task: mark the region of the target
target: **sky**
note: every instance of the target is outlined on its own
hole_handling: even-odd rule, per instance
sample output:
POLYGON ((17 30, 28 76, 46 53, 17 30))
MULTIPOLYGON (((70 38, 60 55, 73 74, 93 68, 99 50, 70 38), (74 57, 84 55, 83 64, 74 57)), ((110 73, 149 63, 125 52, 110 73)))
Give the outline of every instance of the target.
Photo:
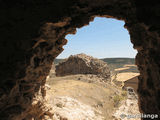
POLYGON ((68 41, 68 42, 64 47, 63 45, 64 51, 56 58, 66 58, 72 55, 83 53, 90 55, 97 58, 121 58, 125 57, 129 58, 133 58, 136 56, 137 52, 137 51, 133 49, 133 46, 131 42, 130 41, 130 36, 127 30, 127 29, 124 28, 124 21, 108 18, 103 18, 97 17, 87 26, 85 26, 79 29, 77 29, 77 33, 74 35, 70 35, 72 34, 67 35, 66 38, 68 41))

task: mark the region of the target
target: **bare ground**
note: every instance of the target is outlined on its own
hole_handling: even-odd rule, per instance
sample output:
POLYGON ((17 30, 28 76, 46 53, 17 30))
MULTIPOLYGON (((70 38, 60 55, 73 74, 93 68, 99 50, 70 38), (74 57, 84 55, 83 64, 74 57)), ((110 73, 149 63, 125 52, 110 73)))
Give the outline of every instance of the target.
POLYGON ((124 73, 118 73, 117 76, 117 81, 126 81, 137 76, 139 76, 139 73, 126 72, 124 73))
MULTIPOLYGON (((55 75, 54 70, 51 70, 51 73, 47 80, 48 88, 47 92, 47 96, 46 98, 52 108, 54 112, 54 120, 114 120, 119 119, 121 120, 119 116, 125 112, 125 114, 135 114, 139 113, 137 100, 134 100, 130 101, 127 97, 126 91, 123 91, 122 89, 111 82, 104 79, 95 75, 84 75, 80 74, 76 75, 70 75, 62 77, 55 77, 55 75), (132 104, 132 106, 129 105, 132 104)), ((120 78, 117 78, 121 81, 124 81, 133 77, 139 74, 140 73, 135 73, 129 72, 131 73, 122 73, 124 74, 119 73, 120 78)), ((128 67, 131 65, 127 65, 123 67, 128 67)))
MULTIPOLYGON (((104 82, 103 81, 100 77, 99 79, 96 75, 69 75, 71 76, 61 77, 50 78, 47 83, 49 84, 51 89, 49 90, 47 94, 48 98, 47 99, 53 100, 58 97, 68 97, 76 100, 88 106, 91 106, 94 112, 97 113, 97 116, 101 116, 102 120, 110 120, 114 118, 112 116, 114 112, 117 109, 120 104, 120 101, 124 99, 125 97, 122 96, 123 92, 119 87, 113 86, 111 84, 104 82), (118 99, 115 98, 119 97, 118 98, 118 99), (96 112, 99 111, 101 112, 96 112)), ((79 118, 75 119, 78 120, 78 119, 79 118)))

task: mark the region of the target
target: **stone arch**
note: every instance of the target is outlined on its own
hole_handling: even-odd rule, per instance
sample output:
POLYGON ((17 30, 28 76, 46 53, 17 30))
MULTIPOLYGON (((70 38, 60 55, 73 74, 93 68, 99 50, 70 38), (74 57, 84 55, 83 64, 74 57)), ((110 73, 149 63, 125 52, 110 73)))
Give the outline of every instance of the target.
POLYGON ((137 0, 80 0, 76 1, 72 0, 68 1, 64 0, 48 0, 44 2, 43 0, 36 1, 30 0, 26 2, 18 0, 13 5, 12 2, 6 1, 1 1, 1 8, 2 18, 0 23, 1 37, 1 43, 0 52, 1 50, 0 69, 1 78, 0 85, 0 117, 4 119, 25 120, 31 119, 33 117, 37 119, 42 119, 45 114, 50 116, 49 109, 44 105, 45 101, 45 88, 44 88, 46 76, 48 75, 50 69, 54 58, 63 51, 62 46, 68 42, 64 37, 68 34, 75 34, 76 29, 88 24, 96 16, 105 17, 109 17, 125 21, 125 26, 128 30, 135 49, 137 49, 138 53, 136 57, 136 63, 138 66, 140 72, 138 93, 139 95, 139 106, 142 113, 151 113, 160 114, 160 64, 159 60, 160 56, 160 40, 159 36, 160 34, 159 27, 160 29, 159 20, 159 2, 155 1, 142 3, 137 0))

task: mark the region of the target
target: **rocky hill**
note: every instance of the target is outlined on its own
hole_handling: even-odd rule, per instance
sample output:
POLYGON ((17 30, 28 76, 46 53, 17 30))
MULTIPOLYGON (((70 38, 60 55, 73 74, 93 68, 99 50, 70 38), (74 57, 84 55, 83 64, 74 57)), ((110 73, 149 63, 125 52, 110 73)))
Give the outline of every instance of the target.
POLYGON ((56 75, 59 76, 71 75, 78 74, 94 74, 102 77, 108 79, 110 78, 110 71, 107 64, 103 61, 98 59, 91 56, 89 56, 85 54, 78 54, 76 55, 72 55, 67 59, 64 61, 59 63, 56 67, 56 75))

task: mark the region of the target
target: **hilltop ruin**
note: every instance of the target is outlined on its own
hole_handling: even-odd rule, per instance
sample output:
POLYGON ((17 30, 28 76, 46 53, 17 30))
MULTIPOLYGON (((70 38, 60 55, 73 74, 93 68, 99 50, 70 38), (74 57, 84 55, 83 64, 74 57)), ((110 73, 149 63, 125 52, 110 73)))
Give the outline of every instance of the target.
POLYGON ((110 71, 108 67, 107 63, 106 63, 103 61, 98 59, 91 56, 89 56, 85 54, 78 54, 76 55, 72 55, 67 59, 64 61, 59 63, 56 67, 56 75, 59 76, 71 75, 78 74, 91 74, 98 75, 106 79, 110 79, 110 71))

